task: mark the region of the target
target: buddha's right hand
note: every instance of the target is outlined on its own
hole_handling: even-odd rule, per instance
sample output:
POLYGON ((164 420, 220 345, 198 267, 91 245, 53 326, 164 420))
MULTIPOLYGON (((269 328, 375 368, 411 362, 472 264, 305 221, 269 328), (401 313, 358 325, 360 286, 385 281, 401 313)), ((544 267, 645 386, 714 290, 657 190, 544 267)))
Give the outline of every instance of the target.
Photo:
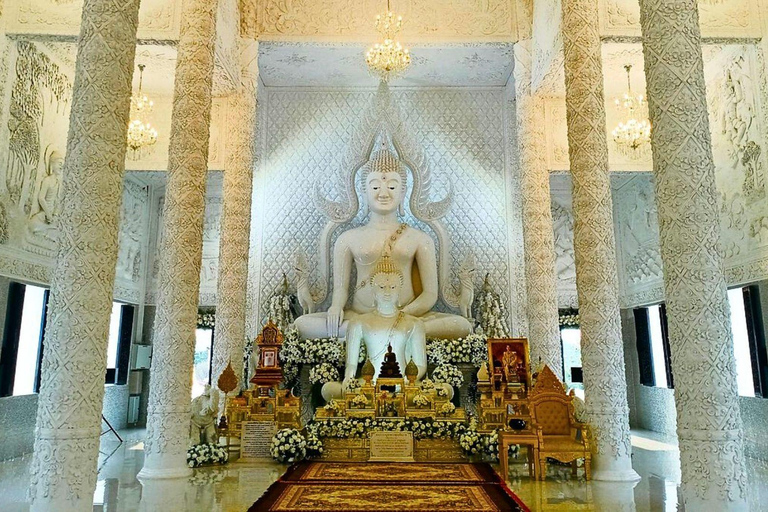
POLYGON ((339 329, 344 317, 344 312, 342 307, 331 306, 327 313, 327 328, 328 336, 333 337, 338 337, 339 333, 339 329))

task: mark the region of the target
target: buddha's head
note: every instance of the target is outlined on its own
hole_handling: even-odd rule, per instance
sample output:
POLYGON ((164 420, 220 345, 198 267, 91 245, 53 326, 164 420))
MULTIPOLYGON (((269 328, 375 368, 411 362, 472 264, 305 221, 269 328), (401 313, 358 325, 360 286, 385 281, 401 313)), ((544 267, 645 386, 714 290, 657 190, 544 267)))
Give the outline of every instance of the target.
POLYGON ((394 264, 389 256, 384 255, 378 261, 370 277, 370 284, 372 288, 375 302, 378 308, 392 306, 396 307, 403 282, 403 274, 394 264))
POLYGON ((64 156, 55 149, 49 153, 47 161, 46 166, 47 175, 60 175, 64 162, 64 156))
POLYGON ((402 203, 405 194, 406 180, 407 179, 405 169, 402 164, 394 154, 388 150, 380 150, 374 153, 362 169, 362 177, 369 209, 375 213, 386 214, 396 211, 402 203))

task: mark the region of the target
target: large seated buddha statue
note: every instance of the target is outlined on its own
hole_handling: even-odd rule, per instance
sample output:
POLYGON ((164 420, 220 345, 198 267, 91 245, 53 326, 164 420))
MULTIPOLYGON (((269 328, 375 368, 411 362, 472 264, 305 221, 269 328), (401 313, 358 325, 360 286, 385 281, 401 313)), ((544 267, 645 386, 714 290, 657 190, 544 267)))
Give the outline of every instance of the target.
POLYGON ((458 338, 468 335, 473 327, 465 317, 432 311, 438 299, 438 275, 436 251, 432 238, 425 232, 401 222, 397 216, 405 198, 407 180, 405 167, 393 152, 383 149, 375 152, 361 169, 363 187, 370 215, 364 225, 346 231, 339 236, 333 248, 333 288, 331 304, 327 312, 305 314, 295 321, 302 338, 331 337, 346 337, 349 323, 357 317, 375 311, 375 300, 371 278, 378 262, 385 258, 392 263, 402 277, 396 304, 401 313, 422 320, 426 337, 443 338, 458 338), (348 308, 350 285, 352 284, 352 300, 348 308), (357 282, 351 283, 354 268, 357 282))

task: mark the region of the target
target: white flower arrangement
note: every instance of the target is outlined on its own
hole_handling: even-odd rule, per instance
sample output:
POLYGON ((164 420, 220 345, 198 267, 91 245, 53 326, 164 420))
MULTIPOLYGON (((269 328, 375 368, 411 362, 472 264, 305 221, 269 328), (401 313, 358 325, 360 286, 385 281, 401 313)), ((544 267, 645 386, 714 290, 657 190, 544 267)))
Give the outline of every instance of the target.
POLYGON ((475 310, 478 312, 478 320, 483 333, 489 338, 505 338, 509 337, 509 327, 506 320, 507 316, 506 308, 499 295, 492 290, 487 274, 481 291, 476 301, 476 306, 475 310))
POLYGON ((457 366, 447 363, 443 363, 436 367, 432 374, 432 379, 437 383, 446 383, 453 387, 460 387, 464 381, 463 375, 457 366))
POLYGON ((338 411, 340 410, 340 406, 338 402, 334 399, 331 399, 324 407, 325 410, 330 411, 338 411))
POLYGON ((448 392, 445 388, 441 387, 436 389, 437 396, 441 397, 445 397, 448 396, 448 392))
POLYGON ((468 430, 459 437, 459 444, 464 452, 470 455, 474 455, 483 452, 483 436, 473 429, 468 430))
POLYGON ((309 458, 319 457, 323 453, 324 449, 322 440, 313 432, 309 432, 306 436, 306 457, 309 458))
POLYGON ((369 401, 368 399, 364 394, 360 393, 355 396, 352 400, 352 405, 357 407, 362 408, 366 407, 368 405, 369 401))
POLYGON ((559 320, 559 326, 562 328, 578 328, 580 324, 580 319, 578 311, 579 310, 569 309, 560 314, 558 318, 559 320))
POLYGON ((487 346, 487 337, 481 334, 470 334, 464 338, 454 339, 427 339, 427 353, 429 362, 434 364, 451 363, 471 363, 474 367, 479 367, 488 359, 487 346))
POLYGON ((337 438, 363 438, 368 436, 371 431, 400 431, 413 432, 415 439, 433 438, 438 439, 456 439, 468 429, 464 423, 426 419, 403 418, 387 419, 355 418, 348 418, 343 420, 332 419, 313 421, 308 424, 306 428, 309 435, 314 435, 321 439, 326 437, 337 438))
POLYGON ((280 430, 273 436, 270 449, 273 458, 279 462, 297 462, 304 459, 307 453, 307 442, 305 438, 299 430, 290 428, 285 428, 280 430))
POLYGON ((339 373, 336 367, 330 363, 324 362, 312 367, 309 374, 309 380, 310 384, 324 384, 328 382, 339 381, 339 373))
POLYGON ((215 325, 215 313, 211 312, 205 312, 199 311, 197 317, 197 329, 214 329, 215 325))
POLYGON ((290 295, 282 293, 277 293, 269 299, 269 319, 271 320, 283 331, 287 329, 289 325, 293 323, 295 319, 290 308, 290 295))
POLYGON ((445 416, 451 415, 455 412, 456 408, 454 404, 450 402, 445 402, 440 408, 439 413, 444 415, 445 416))
POLYGON ((187 465, 191 468, 198 467, 205 464, 222 464, 228 462, 228 454, 226 448, 215 444, 198 444, 189 448, 187 452, 187 465))
POLYGON ((431 402, 428 397, 420 392, 414 396, 413 401, 414 405, 418 407, 426 407, 430 406, 431 402))
POLYGON ((435 386, 433 381, 427 377, 426 377, 421 381, 420 385, 420 389, 423 391, 427 391, 434 390, 435 386))
MULTIPOLYGON (((285 331, 283 345, 279 355, 283 370, 284 379, 288 388, 299 375, 299 366, 306 364, 312 364, 329 363, 334 366, 340 367, 346 364, 346 353, 344 341, 337 338, 330 338, 300 339, 298 331, 295 327, 290 327, 285 331)), ((365 361, 367 356, 363 346, 361 346, 359 360, 360 364, 365 361)))

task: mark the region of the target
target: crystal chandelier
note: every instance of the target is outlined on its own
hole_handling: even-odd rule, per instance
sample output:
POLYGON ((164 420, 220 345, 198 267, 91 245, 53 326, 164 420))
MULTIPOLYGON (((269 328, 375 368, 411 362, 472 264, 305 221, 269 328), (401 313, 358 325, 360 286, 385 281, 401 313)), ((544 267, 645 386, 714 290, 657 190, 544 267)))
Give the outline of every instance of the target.
POLYGON ((614 101, 617 108, 622 112, 624 117, 612 131, 613 139, 619 147, 625 150, 630 149, 634 151, 650 141, 651 126, 649 120, 640 118, 647 107, 643 95, 633 95, 631 88, 630 73, 632 65, 624 65, 627 75, 627 84, 628 88, 621 98, 616 98, 614 101))
POLYGON ((388 0, 386 13, 377 15, 375 21, 375 27, 384 38, 383 42, 375 44, 367 50, 365 57, 370 73, 385 82, 402 75, 411 63, 410 51, 394 39, 402 27, 402 16, 396 16, 390 9, 390 5, 388 0))
POLYGON ((156 129, 152 127, 148 120, 149 115, 152 112, 154 104, 142 91, 143 71, 145 67, 143 64, 139 64, 140 76, 138 93, 131 97, 131 105, 130 122, 128 126, 127 137, 127 145, 132 151, 132 157, 137 160, 140 156, 140 150, 156 143, 158 135, 156 129))

